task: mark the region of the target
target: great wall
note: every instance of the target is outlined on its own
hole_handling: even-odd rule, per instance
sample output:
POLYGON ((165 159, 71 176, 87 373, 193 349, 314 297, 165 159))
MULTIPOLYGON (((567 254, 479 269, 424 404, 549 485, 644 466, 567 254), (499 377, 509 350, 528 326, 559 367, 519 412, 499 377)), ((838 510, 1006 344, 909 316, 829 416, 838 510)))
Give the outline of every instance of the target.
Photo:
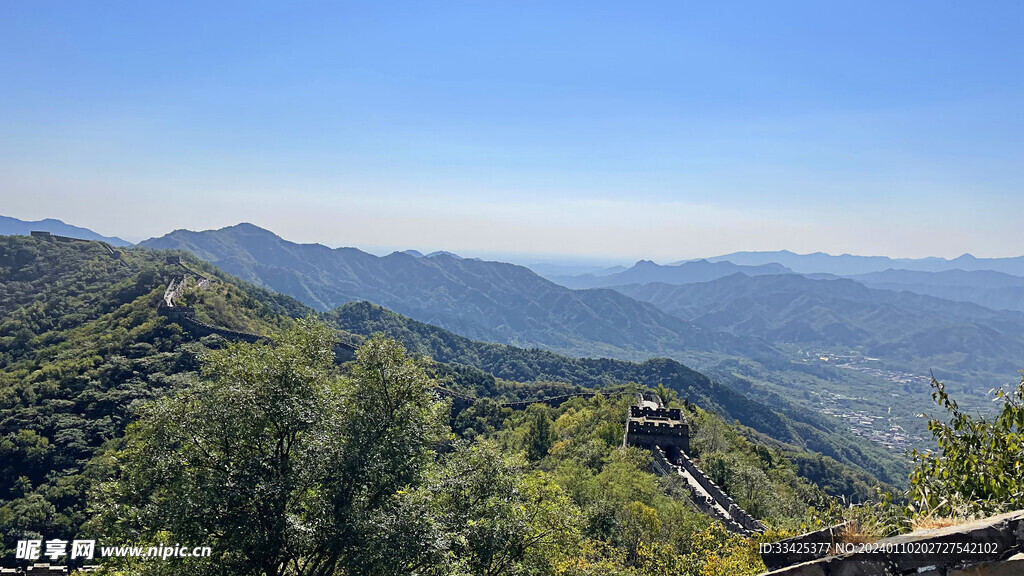
POLYGON ((31 231, 30 236, 40 240, 51 242, 84 243, 94 243, 99 245, 106 249, 110 256, 117 259, 121 259, 122 255, 121 251, 117 249, 108 243, 103 241, 82 239, 57 235, 44 231, 31 231))
MULTIPOLYGON (((180 279, 172 280, 166 290, 162 301, 158 309, 158 313, 177 323, 187 330, 194 336, 199 337, 213 335, 217 335, 232 341, 242 341, 252 343, 259 342, 263 338, 256 334, 246 333, 210 325, 196 319, 194 307, 178 305, 178 301, 193 278, 192 274, 186 273, 180 279)), ((199 275, 195 279, 197 289, 202 289, 211 285, 211 279, 199 275)))
MULTIPOLYGON (((623 445, 640 447, 652 453, 652 471, 667 480, 670 491, 685 495, 698 511, 722 523, 729 531, 745 536, 765 531, 764 526, 744 510, 698 467, 689 456, 690 448, 689 426, 680 408, 665 409, 657 394, 637 394, 637 405, 631 406, 626 419, 623 445)), ((545 404, 556 406, 571 398, 590 397, 600 394, 621 393, 636 389, 630 386, 594 391, 583 391, 537 399, 498 403, 502 408, 523 409, 532 404, 545 404)), ((436 391, 443 395, 468 403, 479 400, 439 386, 436 391)))
MULTIPOLYGON (((195 275, 197 289, 201 289, 210 285, 212 280, 187 268, 177 256, 169 256, 166 263, 181 266, 185 271, 182 277, 171 281, 157 310, 159 314, 180 325, 196 337, 206 336, 215 334, 232 341, 257 342, 263 338, 259 335, 236 331, 207 324, 196 319, 194 308, 177 304, 193 275, 195 275)), ((122 252, 106 242, 95 240, 82 239, 57 235, 44 231, 31 231, 30 236, 42 241, 49 242, 81 243, 96 244, 103 247, 111 257, 120 261, 122 265, 126 265, 122 252)))
POLYGON ((667 479, 671 490, 684 493, 699 511, 719 521, 730 531, 745 536, 765 531, 764 526, 740 507, 689 458, 690 446, 689 426, 680 409, 666 409, 657 394, 647 393, 638 395, 638 404, 631 407, 627 418, 623 444, 645 448, 653 454, 652 468, 655 473, 667 479))

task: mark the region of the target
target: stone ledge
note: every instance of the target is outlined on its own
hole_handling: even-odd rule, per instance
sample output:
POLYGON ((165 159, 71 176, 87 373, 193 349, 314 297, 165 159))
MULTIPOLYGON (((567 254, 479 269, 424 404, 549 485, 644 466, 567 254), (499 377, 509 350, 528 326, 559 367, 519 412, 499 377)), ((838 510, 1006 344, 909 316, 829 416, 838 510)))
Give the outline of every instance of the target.
POLYGON ((1004 514, 945 528, 922 530, 882 540, 871 545, 882 550, 875 552, 856 552, 826 557, 782 568, 766 573, 775 576, 901 576, 911 574, 934 576, 978 576, 1012 574, 1024 574, 1024 510, 1004 514), (943 545, 952 543, 986 545, 995 550, 990 554, 965 555, 961 554, 916 554, 885 551, 889 548, 917 544, 943 545))

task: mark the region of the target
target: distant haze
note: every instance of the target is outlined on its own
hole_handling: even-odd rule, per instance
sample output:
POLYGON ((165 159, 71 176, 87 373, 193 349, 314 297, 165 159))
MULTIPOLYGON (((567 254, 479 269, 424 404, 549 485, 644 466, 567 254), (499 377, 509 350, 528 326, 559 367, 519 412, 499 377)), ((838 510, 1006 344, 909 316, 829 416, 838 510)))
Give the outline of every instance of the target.
POLYGON ((251 221, 292 240, 373 250, 447 250, 467 256, 520 255, 518 262, 553 255, 630 263, 644 257, 661 263, 746 250, 844 253, 898 257, 1014 256, 1024 254, 1019 222, 1024 210, 1024 2, 997 1, 984 4, 917 2, 751 3, 477 3, 277 5, 254 2, 241 14, 237 7, 205 3, 115 3, 101 10, 89 4, 6 3, 0 11, 0 213, 25 220, 53 218, 134 242, 178 229, 205 230, 251 221))

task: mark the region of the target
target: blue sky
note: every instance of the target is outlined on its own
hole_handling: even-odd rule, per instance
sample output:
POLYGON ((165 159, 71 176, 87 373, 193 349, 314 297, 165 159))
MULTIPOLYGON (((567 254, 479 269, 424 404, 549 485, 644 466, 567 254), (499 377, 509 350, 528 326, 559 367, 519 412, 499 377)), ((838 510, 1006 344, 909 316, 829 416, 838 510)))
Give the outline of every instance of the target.
POLYGON ((898 256, 1024 255, 1019 223, 1024 208, 1024 4, 1020 2, 782 2, 607 2, 175 3, 9 2, 0 6, 0 213, 26 219, 52 217, 135 240, 177 228, 205 229, 249 220, 293 240, 385 250, 393 248, 445 249, 471 255, 518 254, 669 261, 741 250, 825 251, 898 256))

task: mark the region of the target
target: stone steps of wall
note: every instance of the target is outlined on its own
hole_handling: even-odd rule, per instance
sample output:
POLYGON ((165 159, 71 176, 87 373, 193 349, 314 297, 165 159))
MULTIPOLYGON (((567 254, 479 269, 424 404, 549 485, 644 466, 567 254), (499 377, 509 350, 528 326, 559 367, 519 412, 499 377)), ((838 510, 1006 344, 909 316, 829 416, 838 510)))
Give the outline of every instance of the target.
MULTIPOLYGON (((670 478, 670 481, 676 480, 675 489, 683 488, 689 495, 692 503, 703 513, 723 523, 728 530, 745 536, 764 531, 764 527, 740 508, 730 499, 692 463, 689 470, 669 460, 661 446, 656 446, 652 448, 653 459, 653 468, 658 475, 670 478), (707 489, 706 485, 711 485, 717 494, 707 489), (682 479, 685 487, 680 486, 677 479, 682 479)), ((685 453, 679 455, 686 458, 685 453)))
POLYGON ((685 453, 680 453, 676 463, 698 482, 705 491, 722 507, 727 510, 731 519, 752 532, 761 532, 765 529, 763 525, 735 503, 733 499, 702 471, 696 465, 685 453))

